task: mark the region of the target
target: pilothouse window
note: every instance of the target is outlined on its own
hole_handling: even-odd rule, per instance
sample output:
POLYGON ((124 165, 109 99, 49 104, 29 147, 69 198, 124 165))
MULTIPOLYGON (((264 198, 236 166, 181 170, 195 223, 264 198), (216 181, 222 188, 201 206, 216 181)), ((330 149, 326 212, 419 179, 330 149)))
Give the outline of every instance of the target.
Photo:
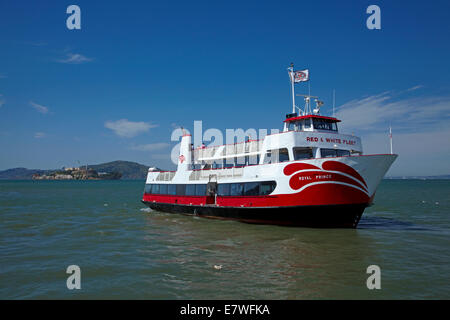
POLYGON ((305 129, 309 129, 311 127, 311 123, 310 119, 305 119, 303 125, 303 126, 305 129))
POLYGON ((336 123, 325 119, 315 118, 314 117, 313 122, 314 129, 320 130, 337 131, 337 127, 336 123))

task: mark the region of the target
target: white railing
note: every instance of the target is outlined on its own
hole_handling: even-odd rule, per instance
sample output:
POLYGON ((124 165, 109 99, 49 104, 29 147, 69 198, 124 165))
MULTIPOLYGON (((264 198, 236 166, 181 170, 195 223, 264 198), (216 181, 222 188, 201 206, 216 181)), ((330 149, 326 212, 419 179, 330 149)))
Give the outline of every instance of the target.
POLYGON ((234 167, 232 168, 226 168, 210 170, 196 170, 191 173, 189 177, 190 182, 191 181, 204 180, 208 180, 210 176, 215 176, 218 178, 216 179, 225 178, 243 177, 244 168, 242 167, 234 167))
POLYGON ((250 141, 243 143, 239 143, 226 145, 216 146, 204 148, 198 148, 193 150, 194 159, 194 163, 201 163, 201 161, 216 160, 220 160, 226 158, 231 158, 234 156, 244 156, 247 154, 254 154, 262 152, 263 140, 257 140, 255 141, 250 141))
POLYGON ((171 181, 175 175, 176 172, 171 172, 167 171, 169 172, 160 172, 158 176, 157 176, 155 180, 158 181, 171 181))

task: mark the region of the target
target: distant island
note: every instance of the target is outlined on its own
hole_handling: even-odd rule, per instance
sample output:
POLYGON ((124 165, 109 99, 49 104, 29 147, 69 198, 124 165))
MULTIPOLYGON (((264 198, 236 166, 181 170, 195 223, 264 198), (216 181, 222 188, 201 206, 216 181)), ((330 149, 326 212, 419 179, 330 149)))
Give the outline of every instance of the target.
POLYGON ((54 171, 49 173, 43 174, 36 173, 32 175, 32 180, 117 180, 121 178, 122 174, 116 171, 110 172, 98 172, 91 168, 76 167, 78 168, 65 168, 61 170, 54 171))
POLYGON ((92 165, 86 165, 75 168, 66 168, 50 170, 19 168, 8 169, 0 172, 0 180, 28 180, 32 179, 37 180, 108 180, 125 179, 130 180, 146 179, 147 173, 150 166, 128 161, 123 161, 119 160, 111 162, 92 165))

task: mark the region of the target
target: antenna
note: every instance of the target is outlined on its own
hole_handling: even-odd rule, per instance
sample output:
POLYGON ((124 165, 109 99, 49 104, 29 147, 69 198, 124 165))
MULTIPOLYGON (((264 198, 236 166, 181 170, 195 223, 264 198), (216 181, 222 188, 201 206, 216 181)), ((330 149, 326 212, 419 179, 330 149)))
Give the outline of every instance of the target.
POLYGON ((335 117, 335 89, 333 89, 333 117, 335 117))
POLYGON ((389 130, 390 146, 390 153, 393 154, 393 144, 392 133, 392 129, 390 124, 389 130))
POLYGON ((304 115, 310 114, 312 113, 311 108, 311 104, 310 106, 311 100, 312 99, 318 99, 318 97, 317 96, 305 95, 301 94, 297 94, 297 96, 301 96, 304 97, 305 102, 304 115))

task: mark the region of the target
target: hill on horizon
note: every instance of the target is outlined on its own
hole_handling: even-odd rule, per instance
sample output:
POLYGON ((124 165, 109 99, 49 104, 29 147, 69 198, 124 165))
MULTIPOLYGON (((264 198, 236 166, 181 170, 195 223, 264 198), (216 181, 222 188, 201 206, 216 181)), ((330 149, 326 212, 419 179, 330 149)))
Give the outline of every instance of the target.
POLYGON ((92 168, 98 172, 120 172, 122 175, 122 179, 146 179, 147 173, 150 166, 140 164, 135 162, 118 160, 114 161, 95 165, 88 165, 88 168, 92 168))
MULTIPOLYGON (((122 179, 145 179, 148 171, 149 166, 141 164, 135 162, 118 160, 110 162, 93 165, 88 165, 88 168, 91 168, 98 172, 120 172, 122 175, 122 179)), ((50 170, 30 169, 19 167, 0 171, 0 180, 31 180, 34 173, 35 174, 47 174, 61 169, 50 170)))

